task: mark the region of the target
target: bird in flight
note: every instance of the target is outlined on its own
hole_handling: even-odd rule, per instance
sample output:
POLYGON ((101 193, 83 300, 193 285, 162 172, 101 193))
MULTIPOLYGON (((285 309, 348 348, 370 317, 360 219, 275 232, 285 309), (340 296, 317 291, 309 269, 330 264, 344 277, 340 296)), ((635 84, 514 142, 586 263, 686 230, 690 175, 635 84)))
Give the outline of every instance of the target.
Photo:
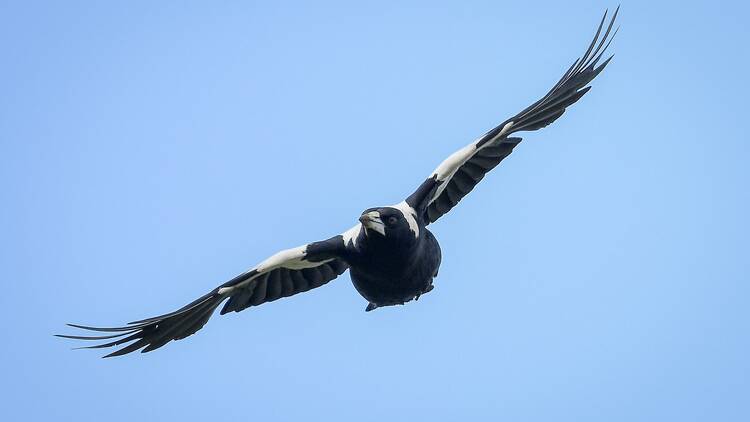
POLYGON ((72 327, 101 333, 104 335, 57 335, 69 339, 107 341, 86 348, 106 348, 124 346, 103 357, 119 356, 138 350, 147 352, 160 348, 172 340, 184 339, 201 329, 220 305, 224 303, 220 313, 236 312, 322 286, 349 270, 354 287, 367 301, 366 312, 382 307, 403 304, 431 291, 441 262, 441 251, 437 240, 427 226, 446 214, 521 142, 521 138, 509 136, 517 132, 538 130, 551 124, 591 89, 588 85, 605 67, 613 57, 600 61, 617 31, 612 31, 619 7, 604 29, 607 11, 602 18, 595 35, 584 54, 573 63, 547 94, 537 101, 445 159, 411 195, 398 204, 366 209, 355 226, 336 236, 279 252, 176 311, 130 323, 121 327, 98 327, 68 324, 72 327))

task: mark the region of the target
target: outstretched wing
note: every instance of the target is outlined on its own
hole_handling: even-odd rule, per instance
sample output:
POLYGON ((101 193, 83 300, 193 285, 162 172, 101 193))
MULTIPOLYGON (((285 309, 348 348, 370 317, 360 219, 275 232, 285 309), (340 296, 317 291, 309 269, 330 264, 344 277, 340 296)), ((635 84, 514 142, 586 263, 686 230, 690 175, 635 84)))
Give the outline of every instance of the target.
POLYGON ((73 324, 68 325, 77 328, 106 333, 106 335, 94 336, 56 335, 60 337, 81 340, 111 340, 113 341, 81 348, 106 348, 130 344, 105 356, 106 357, 123 355, 141 349, 144 353, 161 347, 172 340, 180 340, 193 334, 203 327, 220 304, 227 300, 221 311, 221 315, 231 311, 238 312, 251 306, 255 306, 306 291, 321 286, 334 279, 349 267, 340 257, 344 247, 344 234, 329 239, 282 251, 272 256, 250 270, 217 287, 208 293, 174 312, 133 322, 121 327, 96 327, 73 324))
POLYGON ((452 209, 467 194, 479 183, 484 176, 510 154, 522 138, 508 136, 518 131, 533 131, 547 126, 560 117, 568 107, 580 99, 590 89, 587 85, 602 71, 612 58, 610 57, 597 66, 615 34, 612 30, 619 8, 614 13, 603 35, 602 30, 607 16, 605 12, 594 38, 583 56, 575 61, 558 82, 546 95, 522 111, 491 130, 474 142, 454 153, 439 165, 431 175, 406 201, 411 206, 420 213, 425 224, 430 224, 452 209))

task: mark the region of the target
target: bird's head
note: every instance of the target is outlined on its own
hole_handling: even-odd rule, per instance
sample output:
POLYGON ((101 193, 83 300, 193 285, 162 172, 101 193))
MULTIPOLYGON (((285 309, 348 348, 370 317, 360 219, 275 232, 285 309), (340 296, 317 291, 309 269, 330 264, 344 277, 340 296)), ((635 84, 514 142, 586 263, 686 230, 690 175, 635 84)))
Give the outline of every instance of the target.
POLYGON ((365 231, 366 236, 382 237, 390 240, 414 242, 419 238, 420 228, 416 220, 416 216, 410 208, 406 209, 401 209, 402 207, 387 207, 371 208, 364 211, 359 219, 365 231))

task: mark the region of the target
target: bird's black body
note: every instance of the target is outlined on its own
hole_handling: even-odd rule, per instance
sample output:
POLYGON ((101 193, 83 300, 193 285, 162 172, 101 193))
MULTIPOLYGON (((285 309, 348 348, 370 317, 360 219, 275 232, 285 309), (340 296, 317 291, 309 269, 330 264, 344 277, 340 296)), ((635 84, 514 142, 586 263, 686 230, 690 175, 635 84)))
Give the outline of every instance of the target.
POLYGON ((357 290, 369 303, 367 310, 371 310, 377 307, 403 304, 431 290, 433 279, 437 275, 441 260, 441 252, 437 239, 424 227, 423 235, 415 242, 392 241, 387 237, 376 234, 362 235, 357 248, 351 247, 347 250, 345 260, 349 265, 352 282, 357 290))
MULTIPOLYGON (((354 287, 368 302, 366 310, 408 302, 431 290, 441 262, 440 246, 427 226, 445 215, 521 142, 521 138, 509 136, 515 132, 540 130, 558 119, 567 109, 589 91, 589 84, 608 64, 611 57, 598 64, 611 40, 610 34, 617 14, 617 10, 602 37, 606 14, 585 54, 572 65, 546 95, 525 109, 486 133, 477 140, 452 154, 407 198, 399 204, 365 210, 359 218, 359 223, 340 235, 279 252, 257 265, 174 312, 130 323, 121 327, 102 328, 69 324, 78 328, 108 333, 102 336, 60 336, 83 340, 112 340, 89 348, 98 348, 127 345, 106 356, 118 356, 138 350, 147 352, 158 348, 173 340, 183 339, 202 328, 217 308, 224 303, 221 313, 235 312, 320 287, 349 270, 354 287)), ((493 230, 493 222, 488 222, 487 229, 493 230)))

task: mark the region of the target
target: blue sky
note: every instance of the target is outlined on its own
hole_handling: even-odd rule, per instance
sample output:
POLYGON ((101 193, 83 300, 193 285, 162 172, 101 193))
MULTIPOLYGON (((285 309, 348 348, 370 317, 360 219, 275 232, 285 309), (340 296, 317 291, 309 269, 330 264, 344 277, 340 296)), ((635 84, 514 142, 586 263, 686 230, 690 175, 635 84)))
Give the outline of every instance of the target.
POLYGON ((747 77, 748 73, 746 2, 624 2, 611 66, 594 82, 594 89, 551 128, 524 135, 525 141, 461 205, 431 228, 442 244, 444 260, 435 289, 418 302, 368 313, 347 275, 315 291, 241 313, 215 317, 199 334, 150 354, 103 360, 98 352, 68 351, 73 344, 53 337, 66 323, 117 324, 172 310, 281 249, 332 236, 350 227, 364 208, 401 201, 443 158, 542 95, 586 46, 607 3, 588 1, 406 3, 360 2, 270 3, 234 2, 23 2, 0 2, 0 224, 4 288, 0 387, 6 420, 202 420, 213 419, 369 421, 379 420, 646 421, 750 420, 748 205, 747 77))

